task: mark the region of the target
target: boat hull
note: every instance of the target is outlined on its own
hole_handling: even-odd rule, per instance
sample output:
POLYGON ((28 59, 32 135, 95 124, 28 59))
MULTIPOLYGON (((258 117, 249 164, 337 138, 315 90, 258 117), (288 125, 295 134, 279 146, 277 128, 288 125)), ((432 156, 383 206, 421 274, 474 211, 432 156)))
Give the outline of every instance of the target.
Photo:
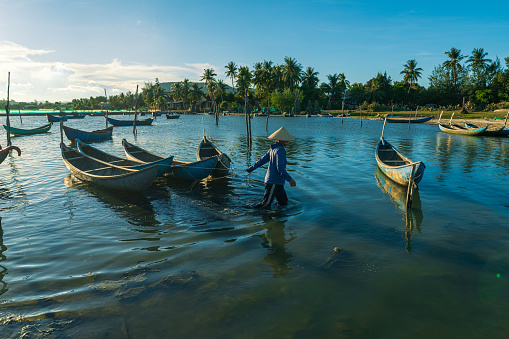
POLYGON ((458 126, 454 125, 454 127, 450 127, 440 124, 439 123, 439 127, 442 132, 450 134, 463 135, 467 135, 472 136, 479 135, 483 134, 486 130, 487 126, 482 127, 478 128, 465 128, 458 126))
POLYGON ((391 180, 401 185, 408 185, 411 179, 412 169, 414 168, 413 180, 416 185, 422 180, 424 172, 426 166, 421 161, 415 162, 412 161, 400 153, 389 143, 383 139, 381 139, 376 149, 375 156, 379 169, 391 180), (389 156, 383 152, 388 152, 389 156))
POLYGON ((69 119, 65 116, 57 116, 51 115, 47 113, 46 114, 48 122, 55 122, 66 121, 69 119))
POLYGON ((401 118, 397 118, 391 117, 393 118, 386 118, 386 121, 390 123, 421 123, 426 122, 432 119, 434 117, 428 117, 408 118, 407 117, 401 118))
POLYGON ((197 154, 197 160, 200 161, 213 157, 218 157, 216 168, 212 173, 212 176, 216 177, 220 177, 228 175, 231 167, 231 160, 228 155, 219 150, 217 147, 204 136, 198 147, 197 154))
MULTIPOLYGON (((48 132, 51 128, 52 124, 51 123, 37 128, 31 129, 26 129, 16 128, 11 126, 10 129, 10 133, 13 135, 19 136, 26 135, 30 135, 44 133, 48 132)), ((7 131, 7 126, 3 124, 3 126, 7 131)))
POLYGON ((101 187, 113 190, 131 192, 140 192, 150 187, 155 179, 158 167, 154 166, 139 170, 128 169, 111 165, 107 163, 97 160, 68 147, 61 143, 61 147, 62 157, 67 168, 74 176, 83 181, 88 182, 101 187))
POLYGON ((67 138, 72 141, 78 139, 85 142, 90 141, 94 141, 111 139, 112 137, 113 126, 106 129, 98 130, 90 132, 71 128, 63 125, 64 132, 67 138))
POLYGON ((151 125, 154 119, 152 118, 138 120, 134 123, 134 120, 120 120, 109 118, 107 118, 108 123, 115 126, 132 126, 135 124, 137 126, 151 125))
MULTIPOLYGON (((198 181, 208 177, 215 170, 218 159, 216 156, 205 160, 194 162, 188 162, 173 160, 172 166, 168 174, 169 175, 179 179, 198 181)), ((122 141, 127 158, 136 161, 149 162, 164 158, 162 156, 149 152, 135 145, 131 144, 124 139, 122 141)))

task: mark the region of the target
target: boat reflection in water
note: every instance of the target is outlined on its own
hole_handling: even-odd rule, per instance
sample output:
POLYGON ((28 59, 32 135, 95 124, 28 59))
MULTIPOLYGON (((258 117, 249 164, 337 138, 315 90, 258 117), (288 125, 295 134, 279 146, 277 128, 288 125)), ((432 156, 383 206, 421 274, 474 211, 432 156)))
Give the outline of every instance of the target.
MULTIPOLYGON (((150 200, 142 194, 136 193, 117 192, 112 190, 108 190, 76 179, 71 175, 64 178, 64 184, 69 188, 78 189, 88 194, 93 196, 106 207, 112 209, 124 217, 129 224, 136 226, 156 226, 161 223, 156 219, 150 200)), ((72 195, 69 194, 66 206, 70 214, 70 218, 73 218, 72 195)))
POLYGON ((407 187, 397 184, 386 177, 380 169, 377 166, 375 172, 375 177, 378 185, 384 193, 387 193, 401 215, 405 221, 404 237, 406 244, 405 248, 409 254, 412 250, 411 241, 414 234, 422 232, 420 227, 423 219, 423 217, 419 192, 417 188, 414 192, 412 203, 412 207, 407 209, 406 205, 407 187))

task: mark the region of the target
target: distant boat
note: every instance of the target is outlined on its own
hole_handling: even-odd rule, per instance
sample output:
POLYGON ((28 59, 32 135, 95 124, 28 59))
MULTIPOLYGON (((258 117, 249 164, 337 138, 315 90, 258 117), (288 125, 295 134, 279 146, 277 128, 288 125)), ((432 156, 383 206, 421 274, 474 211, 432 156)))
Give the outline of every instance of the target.
POLYGON ((93 158, 61 143, 60 146, 63 160, 66 166, 73 175, 81 180, 106 188, 115 190, 133 192, 140 192, 150 187, 157 176, 157 166, 153 166, 138 170, 115 166, 93 158))
POLYGON ((5 148, 2 148, 0 145, 0 164, 4 161, 9 153, 10 150, 15 150, 18 152, 18 156, 21 156, 21 150, 16 146, 12 146, 12 145, 5 148))
MULTIPOLYGON (((505 132, 504 131, 504 126, 494 126, 494 127, 487 125, 487 129, 482 133, 482 135, 491 136, 506 136, 509 131, 505 132)), ((477 125, 469 123, 465 121, 464 123, 466 128, 480 128, 477 125)))
MULTIPOLYGON (((168 175, 181 179, 187 180, 198 181, 208 177, 215 170, 218 159, 217 156, 200 161, 194 162, 188 162, 173 160, 172 167, 168 175)), ((124 138, 122 141, 126 155, 130 159, 143 162, 153 162, 165 158, 161 156, 154 154, 128 142, 124 138)))
POLYGON ((58 116, 52 115, 48 113, 46 113, 47 118, 48 122, 54 122, 67 121, 68 118, 65 116, 58 116))
POLYGON ((180 115, 178 114, 166 114, 166 118, 169 119, 176 119, 180 118, 180 115))
POLYGON ((144 163, 139 161, 121 158, 102 151, 98 149, 79 140, 77 140, 77 149, 88 156, 115 166, 124 167, 137 170, 143 169, 149 167, 156 165, 157 167, 157 176, 161 176, 170 171, 173 160, 173 156, 167 157, 156 161, 144 163))
POLYGON ((421 181, 426 167, 422 161, 415 162, 400 153, 388 142, 382 137, 381 137, 376 149, 375 156, 378 166, 383 173, 389 178, 395 182, 402 185, 408 185, 411 178, 412 168, 414 168, 413 180, 416 185, 421 181))
POLYGON ((439 127, 442 132, 451 134, 464 135, 469 135, 471 136, 480 135, 486 131, 487 127, 487 126, 482 127, 478 128, 468 128, 453 124, 449 125, 445 125, 439 124, 439 127))
POLYGON ((97 130, 90 132, 71 128, 67 126, 63 126, 63 129, 67 138, 72 141, 78 139, 85 142, 90 141, 94 141, 111 139, 112 136, 113 126, 111 126, 105 129, 97 130))
MULTIPOLYGON (((43 125, 43 126, 31 129, 26 129, 16 128, 11 126, 9 129, 11 134, 18 136, 35 134, 44 133, 49 131, 52 125, 51 123, 49 124, 43 125)), ((7 126, 3 124, 3 126, 7 131, 7 126)))
MULTIPOLYGON (((107 121, 112 125, 117 126, 133 126, 134 122, 134 120, 119 120, 107 117, 107 121)), ((154 119, 152 118, 146 118, 148 119, 144 119, 136 120, 136 126, 149 125, 151 125, 154 119)))
POLYGON ((387 117, 386 120, 387 122, 392 123, 421 123, 426 122, 432 119, 434 117, 387 117))
POLYGON ((216 147, 204 136, 198 147, 197 154, 197 160, 200 161, 208 159, 212 157, 217 157, 217 161, 216 168, 212 173, 213 176, 223 176, 228 175, 231 165, 231 160, 226 153, 224 153, 216 147))
POLYGON ((84 114, 79 114, 75 115, 66 115, 61 117, 66 117, 68 119, 81 119, 85 118, 86 115, 84 114))

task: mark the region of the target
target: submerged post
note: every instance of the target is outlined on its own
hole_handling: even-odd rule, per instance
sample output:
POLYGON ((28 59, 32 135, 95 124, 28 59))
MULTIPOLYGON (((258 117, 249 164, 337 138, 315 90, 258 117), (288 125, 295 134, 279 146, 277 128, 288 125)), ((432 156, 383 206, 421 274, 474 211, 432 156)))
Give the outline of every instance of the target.
POLYGON ((9 114, 10 110, 9 106, 10 98, 9 96, 10 92, 10 72, 8 72, 8 80, 7 99, 7 103, 5 108, 6 112, 6 116, 7 136, 7 146, 11 146, 12 145, 11 141, 10 130, 10 123, 9 114))
POLYGON ((452 120, 455 113, 453 112, 450 119, 449 124, 450 126, 452 124, 452 120))
POLYGON ((20 109, 18 109, 20 121, 21 125, 22 123, 22 118, 21 114, 20 109))
POLYGON ((63 120, 60 120, 60 124, 59 122, 60 127, 60 131, 61 143, 63 143, 63 120))
POLYGON ((135 112, 133 122, 133 134, 137 135, 136 124, 137 113, 138 95, 138 88, 139 86, 137 85, 135 96, 135 112))
POLYGON ((414 164, 413 163, 412 168, 407 192, 406 205, 407 209, 410 208, 411 208, 413 197, 414 191, 414 187, 416 186, 414 182, 415 168, 416 165, 414 164))
POLYGON ((507 112, 506 117, 504 123, 504 128, 505 128, 509 115, 509 110, 508 113, 507 112))

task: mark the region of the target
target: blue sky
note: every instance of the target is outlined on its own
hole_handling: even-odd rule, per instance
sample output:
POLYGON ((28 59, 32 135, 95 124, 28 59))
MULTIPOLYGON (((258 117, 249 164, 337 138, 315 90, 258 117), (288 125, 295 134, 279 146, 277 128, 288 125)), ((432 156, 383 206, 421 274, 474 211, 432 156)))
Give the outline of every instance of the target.
POLYGON ((321 82, 327 82, 327 74, 344 73, 349 81, 365 83, 379 72, 386 72, 395 81, 400 81, 404 63, 413 58, 423 70, 419 84, 427 86, 427 78, 435 66, 446 60, 444 52, 456 47, 469 56, 474 48, 483 48, 491 59, 499 58, 504 66, 504 58, 509 56, 507 37, 509 32, 508 1, 474 3, 459 1, 342 1, 327 0, 307 1, 266 1, 210 1, 50 0, 0 0, 0 98, 7 98, 7 72, 11 72, 11 99, 18 101, 65 101, 77 98, 103 95, 106 88, 108 95, 131 91, 157 78, 161 81, 199 80, 204 68, 214 68, 220 79, 230 82, 224 75, 226 64, 231 61, 252 68, 255 62, 267 60, 282 65, 285 55, 294 58, 305 68, 311 66, 317 71, 321 82))

